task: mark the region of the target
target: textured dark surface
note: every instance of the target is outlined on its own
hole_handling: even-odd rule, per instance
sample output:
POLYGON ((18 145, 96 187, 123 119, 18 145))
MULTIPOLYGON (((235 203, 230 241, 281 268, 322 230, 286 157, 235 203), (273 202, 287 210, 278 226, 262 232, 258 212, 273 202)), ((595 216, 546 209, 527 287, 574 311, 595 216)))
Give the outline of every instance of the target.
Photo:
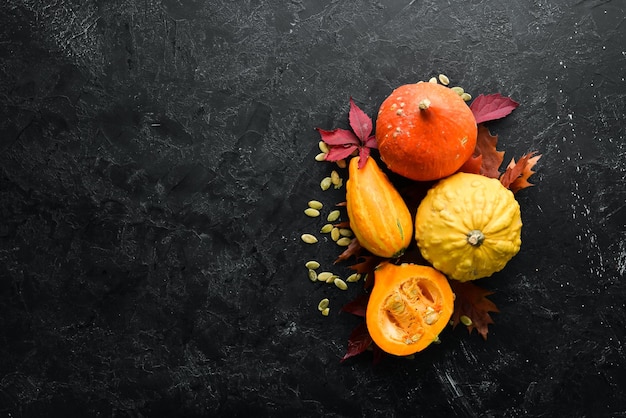
POLYGON ((623 1, 579 0, 506 1, 486 0, 323 1, 7 0, 0 7, 0 411, 3 416, 325 416, 329 417, 482 416, 626 416, 626 283, 626 156, 624 119, 626 115, 626 6, 623 1), (346 127, 349 96, 370 116, 395 86, 431 77, 442 72, 474 94, 502 92, 522 104, 509 118, 489 125, 509 159, 535 149, 543 154, 534 179, 537 185, 518 194, 525 222, 522 251, 497 276, 480 281, 500 309, 486 341, 459 328, 442 333, 442 342, 410 360, 388 358, 373 368, 370 353, 340 364, 348 335, 359 320, 338 310, 361 291, 357 285, 344 292, 309 282, 302 263, 313 258, 345 275, 346 266, 330 266, 339 251, 329 241, 306 247, 298 237, 320 225, 301 214, 309 199, 318 198, 329 206, 342 200, 342 191, 321 192, 318 185, 332 166, 314 161, 319 137, 313 128, 346 127), (324 297, 331 298, 331 316, 318 314, 317 302, 324 297))

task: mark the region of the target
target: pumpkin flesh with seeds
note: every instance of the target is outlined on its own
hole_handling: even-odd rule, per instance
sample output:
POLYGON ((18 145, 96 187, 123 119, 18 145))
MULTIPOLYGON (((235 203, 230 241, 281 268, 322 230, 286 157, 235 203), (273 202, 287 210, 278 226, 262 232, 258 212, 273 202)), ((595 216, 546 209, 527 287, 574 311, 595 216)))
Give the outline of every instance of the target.
POLYGON ((438 270, 452 278, 461 281, 473 280, 489 276, 503 269, 508 262, 520 249, 522 224, 519 204, 514 197, 513 193, 502 185, 499 180, 475 174, 458 173, 440 181, 430 189, 418 208, 415 221, 415 236, 422 256, 438 270))
POLYGON ((374 285, 366 310, 366 322, 369 334, 376 345, 389 354, 405 356, 421 351, 438 339, 440 333, 449 321, 454 308, 454 296, 446 277, 431 267, 408 263, 397 265, 385 262, 376 268, 374 275, 374 285))
POLYGON ((439 179, 454 173, 469 159, 475 148, 477 137, 477 125, 472 112, 459 94, 447 87, 435 83, 419 82, 398 87, 383 102, 379 110, 376 128, 376 137, 381 158, 391 171, 413 180, 424 181, 439 179))
POLYGON ((373 254, 387 258, 395 258, 402 255, 411 242, 413 233, 413 220, 405 202, 386 175, 378 166, 373 158, 368 158, 363 168, 358 168, 359 156, 352 158, 349 165, 349 175, 346 187, 347 210, 350 226, 360 245, 373 254))

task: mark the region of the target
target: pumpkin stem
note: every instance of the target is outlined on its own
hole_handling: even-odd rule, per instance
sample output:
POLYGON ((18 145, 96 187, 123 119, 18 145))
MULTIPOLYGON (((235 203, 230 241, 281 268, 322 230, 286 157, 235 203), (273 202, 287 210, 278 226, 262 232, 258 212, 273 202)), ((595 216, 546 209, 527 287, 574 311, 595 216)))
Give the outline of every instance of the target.
POLYGON ((430 100, 426 98, 424 98, 419 102, 418 106, 420 110, 425 110, 429 108, 431 104, 430 100))
POLYGON ((477 247, 481 245, 484 241, 485 237, 483 233, 479 230, 471 230, 471 231, 467 233, 467 242, 471 245, 475 247, 477 247))

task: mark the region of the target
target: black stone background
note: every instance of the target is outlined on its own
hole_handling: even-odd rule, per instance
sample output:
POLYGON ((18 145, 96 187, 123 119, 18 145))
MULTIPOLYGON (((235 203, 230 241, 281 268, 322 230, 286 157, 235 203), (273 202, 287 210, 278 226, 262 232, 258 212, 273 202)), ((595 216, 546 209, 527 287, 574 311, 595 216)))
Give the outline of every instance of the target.
POLYGON ((143 417, 153 416, 498 417, 625 417, 626 205, 624 122, 626 114, 626 4, 620 0, 406 0, 378 1, 6 0, 0 9, 0 414, 13 417, 80 416, 143 417), (498 307, 487 341, 460 328, 444 330, 441 342, 411 360, 388 358, 375 367, 370 352, 341 364, 348 335, 360 320, 338 309, 362 291, 358 284, 345 291, 309 282, 302 263, 312 258, 345 277, 348 265, 331 266, 339 249, 326 239, 315 246, 304 245, 298 237, 321 226, 301 213, 309 199, 316 198, 330 206, 341 201, 343 190, 323 192, 317 186, 333 165, 315 162, 319 137, 314 128, 346 127, 349 96, 371 116, 393 88, 443 72, 474 95, 500 92, 522 103, 508 118, 489 124, 508 160, 536 149, 542 154, 534 186, 518 193, 524 224, 522 250, 501 273, 480 281, 498 307), (316 306, 323 296, 331 299, 331 316, 321 317, 316 306))

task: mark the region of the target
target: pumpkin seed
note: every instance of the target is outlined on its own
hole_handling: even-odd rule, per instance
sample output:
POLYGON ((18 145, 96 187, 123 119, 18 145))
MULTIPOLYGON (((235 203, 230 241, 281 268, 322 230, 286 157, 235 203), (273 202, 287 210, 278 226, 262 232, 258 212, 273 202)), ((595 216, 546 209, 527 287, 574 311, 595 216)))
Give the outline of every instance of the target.
POLYGON ((466 326, 471 326, 473 322, 472 323, 472 319, 465 315, 461 315, 460 318, 459 317, 461 323, 466 326))
POLYGON ((472 96, 468 93, 465 92, 461 94, 461 98, 465 101, 470 101, 472 98, 472 96))
POLYGON ((334 281, 335 286, 342 290, 347 290, 348 288, 348 284, 347 286, 346 282, 339 278, 335 278, 334 281))
POLYGON ((340 233, 339 228, 335 227, 333 227, 333 229, 331 231, 331 239, 336 242, 337 241, 338 241, 340 237, 340 233))
POLYGON ((308 207, 310 208, 305 209, 304 212, 307 216, 312 217, 316 217, 320 216, 320 211, 316 209, 312 208, 308 207))
POLYGON ((425 316, 424 321, 427 325, 431 325, 437 322, 440 317, 440 314, 437 312, 430 312, 425 316))
POLYGON ((335 279, 336 278, 340 277, 336 275, 333 275, 329 277, 326 281, 327 284, 333 283, 335 279))
POLYGON ((432 83, 437 84, 437 82, 438 82, 436 77, 433 77, 429 79, 429 82, 432 83))
POLYGON ((317 276, 318 281, 322 282, 326 282, 329 278, 333 277, 333 273, 331 272, 326 271, 319 273, 317 276))
POLYGON ((435 344, 440 344, 441 342, 440 338, 438 337, 440 336, 436 336, 433 340, 432 343, 435 344))
POLYGON ((317 275, 316 271, 313 269, 309 269, 308 271, 308 275, 309 279, 313 282, 317 281, 318 278, 317 275))
POLYGON ((438 78, 441 83, 442 84, 446 86, 449 84, 449 78, 444 74, 439 74, 438 78))
POLYGON ((327 307, 321 311, 321 314, 324 316, 328 316, 330 311, 330 308, 327 307))
POLYGON ((351 237, 353 236, 353 232, 349 229, 345 228, 340 228, 339 231, 340 235, 346 237, 351 237))
POLYGON ((314 270, 318 269, 320 267, 320 263, 316 261, 312 260, 310 261, 308 261, 305 265, 306 268, 314 270))
POLYGON ((322 202, 316 200, 312 200, 308 202, 308 206, 311 208, 318 210, 321 210, 323 206, 322 202))
POLYGON ((327 144, 323 141, 319 141, 318 145, 319 149, 322 153, 326 154, 329 152, 329 148, 327 144))
POLYGON ((308 244, 314 244, 318 242, 318 240, 315 236, 311 234, 305 233, 306 234, 302 234, 301 237, 302 241, 308 244))
POLYGON ((336 241, 337 245, 342 246, 349 246, 352 241, 352 239, 347 237, 342 237, 336 241))
POLYGON ((332 224, 328 223, 323 226, 320 231, 322 233, 327 233, 331 232, 334 227, 332 224))
POLYGON ((337 171, 335 170, 334 169, 331 173, 331 180, 334 185, 338 184, 339 180, 340 182, 340 177, 337 171))
POLYGON ((321 181, 320 185, 321 189, 325 191, 329 189, 332 184, 332 180, 331 177, 326 177, 321 181))
POLYGON ((339 219, 341 212, 338 210, 333 210, 328 214, 327 219, 328 222, 333 222, 339 219))
POLYGON ((329 307, 329 299, 327 298, 325 298, 321 300, 318 305, 318 310, 321 311, 329 307))
POLYGON ((320 152, 322 153, 318 153, 315 157, 315 160, 319 162, 327 160, 326 159, 327 154, 323 152, 320 152))
POLYGON ((458 86, 455 86, 450 88, 454 91, 460 96, 464 93, 464 89, 462 87, 458 86))
POLYGON ((357 282, 360 280, 361 276, 359 273, 354 273, 352 274, 346 278, 346 282, 357 282))

